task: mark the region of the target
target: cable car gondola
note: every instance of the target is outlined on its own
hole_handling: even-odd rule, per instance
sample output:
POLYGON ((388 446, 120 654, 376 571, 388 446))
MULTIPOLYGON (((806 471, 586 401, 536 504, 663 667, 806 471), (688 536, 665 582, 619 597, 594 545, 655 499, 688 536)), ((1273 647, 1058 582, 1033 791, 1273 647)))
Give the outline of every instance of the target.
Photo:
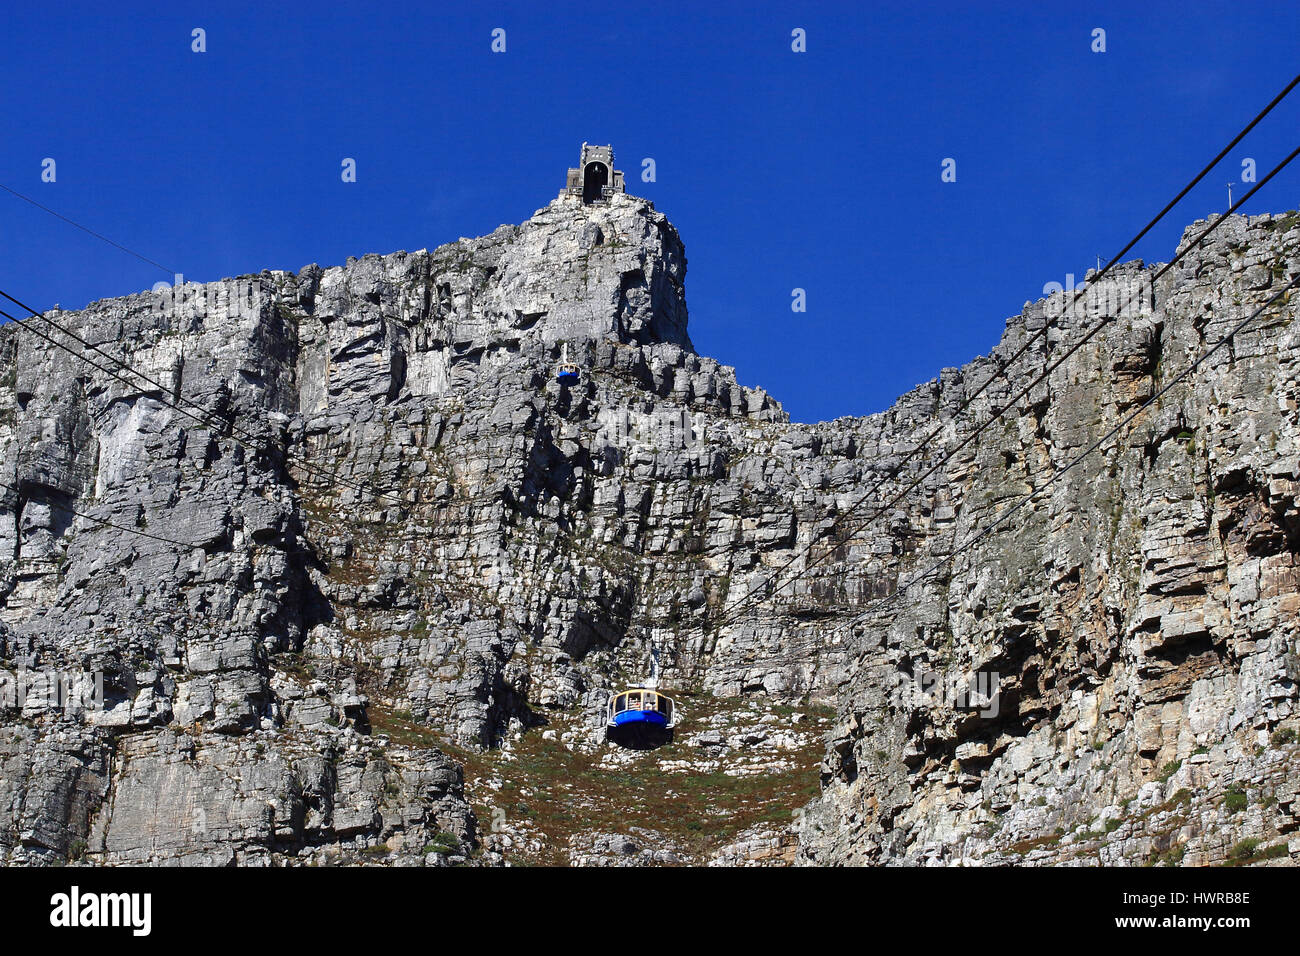
POLYGON ((562 347, 562 353, 561 360, 557 367, 556 380, 562 385, 572 385, 580 382, 580 369, 578 365, 568 361, 567 350, 567 342, 562 347))
POLYGON ((670 730, 676 722, 677 710, 674 700, 650 687, 639 686, 625 689, 610 696, 606 708, 607 728, 615 728, 633 725, 647 725, 670 730))

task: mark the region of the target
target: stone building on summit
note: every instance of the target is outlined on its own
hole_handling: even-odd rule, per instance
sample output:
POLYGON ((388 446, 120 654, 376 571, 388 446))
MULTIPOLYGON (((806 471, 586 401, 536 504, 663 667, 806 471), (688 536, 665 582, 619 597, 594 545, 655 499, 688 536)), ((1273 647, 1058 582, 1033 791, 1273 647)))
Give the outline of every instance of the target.
POLYGON ((565 190, 560 195, 578 197, 586 204, 602 201, 615 193, 624 193, 624 173, 615 169, 612 145, 596 146, 583 142, 581 150, 579 167, 568 170, 565 190))

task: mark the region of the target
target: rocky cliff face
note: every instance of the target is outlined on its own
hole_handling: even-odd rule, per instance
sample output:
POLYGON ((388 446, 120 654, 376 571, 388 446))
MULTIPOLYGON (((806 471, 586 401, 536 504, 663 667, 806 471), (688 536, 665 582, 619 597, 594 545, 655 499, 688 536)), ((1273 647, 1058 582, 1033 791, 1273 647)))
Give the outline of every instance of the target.
MULTIPOLYGON (((1039 326, 1053 303, 1028 304, 991 355, 915 390, 882 415, 802 426, 689 343, 681 239, 649 202, 618 194, 600 206, 560 198, 522 225, 442 247, 112 299, 51 316, 102 353, 31 321, 100 365, 98 369, 11 325, 1 329, 0 665, 11 674, 102 677, 103 706, 54 708, 35 694, 0 713, 0 858, 8 862, 707 862, 1192 861, 1283 852, 1293 825, 1296 706, 1297 350, 1293 301, 1273 310, 1133 427, 1018 517, 897 602, 869 603, 988 523, 1049 468, 1068 461, 1300 269, 1297 217, 1234 218, 1014 410, 870 527, 822 533, 878 481, 882 502, 926 469, 1098 317, 1069 314, 963 416, 955 410, 1039 326), (612 688, 643 677, 652 647, 685 717, 668 747, 632 752, 605 742, 599 707, 612 688), (899 691, 924 673, 1000 673, 998 707, 939 707, 899 691), (791 558, 809 573, 742 613, 733 610, 791 558), (552 374, 563 349, 584 371, 578 386, 560 387, 552 374), (935 450, 903 458, 938 427, 935 450)), ((1151 273, 1135 263, 1111 283, 1120 289, 1151 273)))
MULTIPOLYGON (((1288 296, 1006 526, 955 557, 954 566, 858 627, 822 778, 826 791, 804 821, 802 854, 815 861, 1123 863, 1283 859, 1296 854, 1296 714, 1300 445, 1296 297, 1288 296), (948 676, 999 672, 1000 707, 939 707, 890 691, 924 671, 948 676)), ((909 554, 888 564, 912 566, 969 539, 1003 510, 1110 430, 1300 272, 1300 216, 1232 218, 1030 396, 1021 412, 946 465, 931 502, 908 510, 909 554)), ((1039 302, 1011 321, 993 356, 941 379, 929 392, 937 416, 1045 322, 1053 304, 1039 302)), ((1093 310, 1057 320, 1029 366, 1040 369, 1099 318, 1093 310)), ((1132 265, 1110 285, 1112 302, 1151 271, 1132 265)), ((1031 381, 1023 369, 1010 376, 1017 385, 1031 381)))

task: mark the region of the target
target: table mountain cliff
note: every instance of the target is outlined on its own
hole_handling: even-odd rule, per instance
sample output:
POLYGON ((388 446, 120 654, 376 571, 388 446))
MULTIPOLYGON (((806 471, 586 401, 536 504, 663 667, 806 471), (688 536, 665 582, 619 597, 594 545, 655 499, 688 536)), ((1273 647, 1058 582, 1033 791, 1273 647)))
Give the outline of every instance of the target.
POLYGON ((103 707, 55 707, 33 695, 0 711, 0 860, 10 863, 956 863, 1282 862, 1296 855, 1300 511, 1300 358, 1295 299, 1287 296, 999 529, 980 536, 1010 506, 1101 438, 1300 272, 1300 216, 1229 217, 1156 282, 1154 267, 1131 262, 1093 284, 1078 308, 1062 310, 1062 297, 1026 304, 992 352, 911 391, 880 415, 793 424, 775 399, 694 350, 687 331, 684 244, 652 203, 619 193, 591 205, 564 195, 522 224, 444 246, 108 299, 48 319, 0 328, 0 668, 11 674, 102 675, 103 707), (631 751, 605 741, 601 705, 611 690, 644 677, 652 651, 684 715, 667 747, 631 751), (998 699, 951 706, 905 692, 923 677, 997 674, 998 699), (1105 327, 975 440, 962 441, 1103 317, 1105 327), (562 352, 583 371, 572 388, 554 381, 562 352), (865 526, 854 517, 885 503, 919 479, 919 486, 865 526), (948 555, 953 560, 888 601, 893 588, 948 555))

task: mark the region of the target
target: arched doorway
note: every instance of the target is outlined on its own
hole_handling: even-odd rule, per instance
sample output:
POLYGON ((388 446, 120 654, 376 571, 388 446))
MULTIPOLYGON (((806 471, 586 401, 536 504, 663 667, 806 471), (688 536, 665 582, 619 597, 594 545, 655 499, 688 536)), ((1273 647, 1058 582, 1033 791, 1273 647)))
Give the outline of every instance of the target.
POLYGON ((590 203, 603 198, 602 190, 608 183, 608 170, 604 163, 597 162, 590 162, 584 167, 583 180, 583 203, 590 203))

